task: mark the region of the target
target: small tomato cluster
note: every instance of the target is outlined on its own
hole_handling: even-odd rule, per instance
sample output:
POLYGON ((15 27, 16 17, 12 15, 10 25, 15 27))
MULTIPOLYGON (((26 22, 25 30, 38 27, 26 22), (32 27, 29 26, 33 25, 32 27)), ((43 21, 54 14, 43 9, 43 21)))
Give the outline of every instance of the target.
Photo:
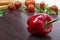
POLYGON ((16 8, 17 9, 21 7, 21 3, 18 1, 15 2, 7 5, 9 6, 7 7, 10 11, 15 9, 16 8))

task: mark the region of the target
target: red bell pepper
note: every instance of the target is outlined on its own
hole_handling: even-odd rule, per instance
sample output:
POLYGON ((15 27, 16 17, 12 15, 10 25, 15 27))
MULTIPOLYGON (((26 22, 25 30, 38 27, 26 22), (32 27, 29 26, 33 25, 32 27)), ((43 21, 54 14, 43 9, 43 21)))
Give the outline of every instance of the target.
POLYGON ((40 13, 42 14, 35 15, 31 17, 27 20, 28 27, 27 28, 28 32, 32 33, 31 34, 44 35, 45 35, 52 31, 52 23, 58 20, 58 18, 52 21, 50 16, 48 14, 40 13))

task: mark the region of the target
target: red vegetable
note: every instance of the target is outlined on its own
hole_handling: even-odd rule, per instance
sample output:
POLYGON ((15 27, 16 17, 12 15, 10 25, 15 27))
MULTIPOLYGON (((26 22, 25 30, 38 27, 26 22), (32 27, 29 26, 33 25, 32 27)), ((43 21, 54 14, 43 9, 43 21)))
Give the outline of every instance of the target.
POLYGON ((17 8, 21 7, 21 3, 18 1, 14 2, 13 5, 17 8))
POLYGON ((54 5, 50 7, 50 9, 57 12, 58 11, 58 7, 55 5, 54 5))
POLYGON ((35 5, 35 0, 30 0, 31 2, 31 4, 35 5))
POLYGON ((33 0, 26 0, 25 3, 26 7, 27 6, 31 4, 35 5, 35 1, 33 0))
POLYGON ((44 8, 45 4, 44 2, 41 2, 40 5, 41 8, 44 8))
POLYGON ((27 8, 28 11, 34 11, 34 5, 30 4, 27 8))
POLYGON ((15 7, 11 4, 10 5, 9 3, 8 8, 11 12, 14 8, 15 7))
POLYGON ((44 13, 40 14, 30 17, 27 21, 28 27, 27 28, 28 32, 32 33, 30 34, 41 35, 45 35, 49 33, 50 31, 51 33, 52 27, 52 23, 58 20, 59 19, 56 19, 52 21, 51 22, 51 17, 47 14, 42 14, 44 13))

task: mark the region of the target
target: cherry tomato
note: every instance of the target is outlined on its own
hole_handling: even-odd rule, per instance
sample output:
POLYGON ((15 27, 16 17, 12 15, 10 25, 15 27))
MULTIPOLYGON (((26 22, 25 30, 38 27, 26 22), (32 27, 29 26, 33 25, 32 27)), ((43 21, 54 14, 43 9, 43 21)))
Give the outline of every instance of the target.
POLYGON ((40 5, 41 8, 44 8, 45 4, 44 2, 41 2, 40 5))
POLYGON ((31 4, 35 5, 35 1, 33 0, 26 0, 25 3, 26 7, 27 6, 31 4))
POLYGON ((30 3, 31 2, 26 0, 25 3, 25 4, 27 7, 30 3))
POLYGON ((14 6, 12 4, 8 4, 8 8, 10 11, 14 9, 14 6))
POLYGON ((34 11, 34 5, 30 4, 27 8, 28 11, 34 11))
POLYGON ((30 0, 31 2, 31 4, 35 5, 35 0, 30 0))
POLYGON ((14 2, 13 5, 17 8, 21 7, 21 3, 18 1, 14 2))
POLYGON ((50 9, 54 11, 58 11, 58 7, 55 5, 51 6, 50 9))

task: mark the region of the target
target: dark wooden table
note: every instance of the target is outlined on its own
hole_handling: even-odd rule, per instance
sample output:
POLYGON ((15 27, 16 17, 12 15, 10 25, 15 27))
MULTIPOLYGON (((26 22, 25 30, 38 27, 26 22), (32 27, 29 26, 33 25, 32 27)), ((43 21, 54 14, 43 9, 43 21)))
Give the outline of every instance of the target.
MULTIPOLYGON (((2 17, 0 19, 0 40, 60 40, 60 20, 56 21, 58 22, 53 23, 53 28, 51 33, 50 33, 46 36, 42 37, 40 36, 38 37, 30 35, 30 33, 28 33, 27 29, 26 31, 27 25, 27 23, 26 22, 28 18, 29 17, 35 14, 36 13, 32 13, 26 12, 28 13, 24 12, 15 11, 11 12, 6 12, 6 14, 2 17)), ((53 16, 53 18, 59 17, 60 19, 60 11, 59 14, 57 16, 53 16)))

